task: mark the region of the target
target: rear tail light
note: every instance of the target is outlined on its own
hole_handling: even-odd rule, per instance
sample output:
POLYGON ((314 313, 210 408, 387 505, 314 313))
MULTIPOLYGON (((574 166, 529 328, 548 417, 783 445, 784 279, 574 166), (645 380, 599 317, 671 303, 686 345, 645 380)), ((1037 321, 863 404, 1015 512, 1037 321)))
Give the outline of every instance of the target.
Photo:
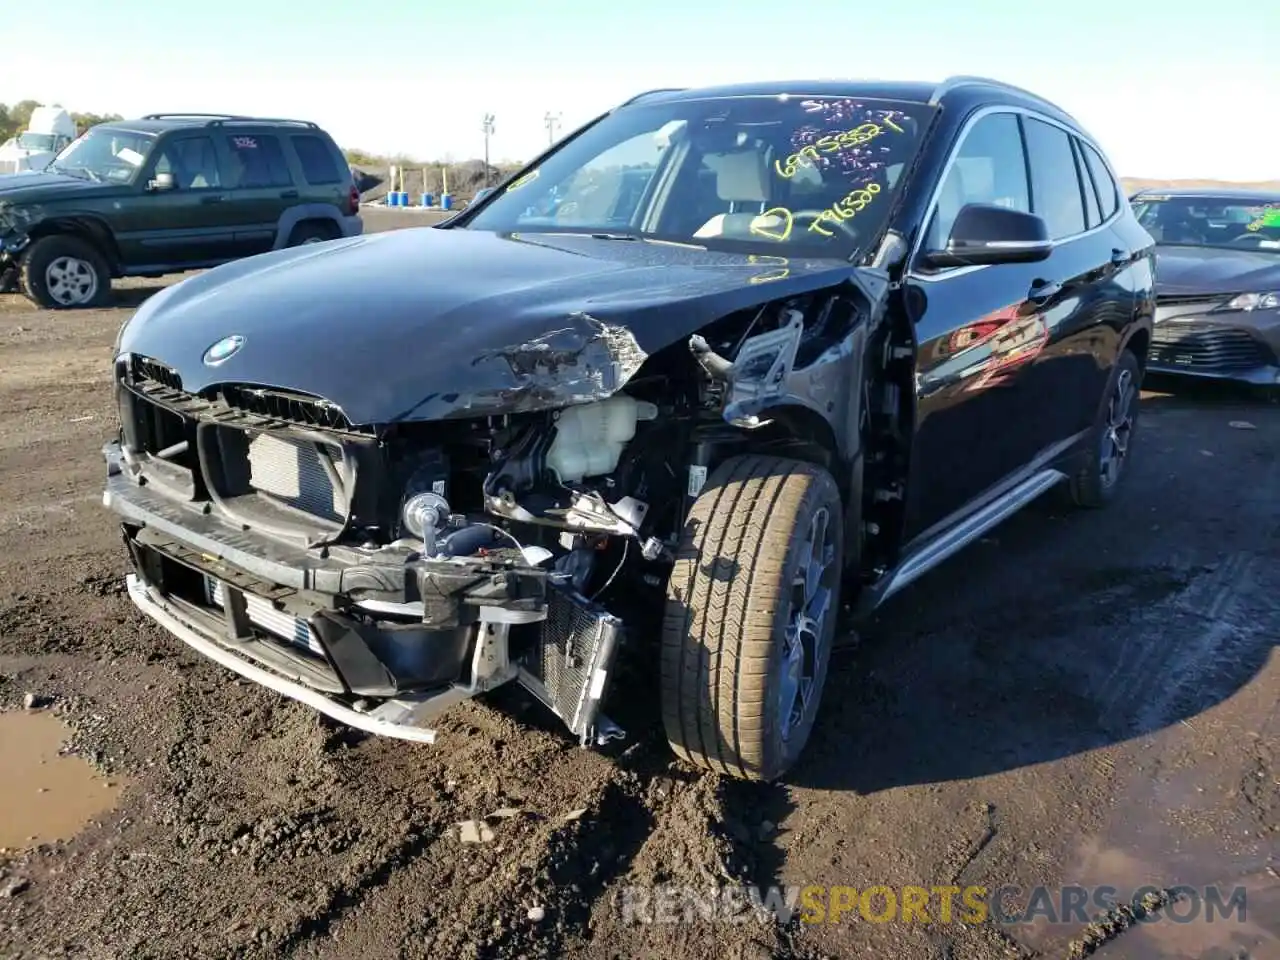
POLYGON ((360 198, 360 193, 358 187, 354 184, 351 185, 348 200, 348 215, 354 215, 359 212, 360 198))

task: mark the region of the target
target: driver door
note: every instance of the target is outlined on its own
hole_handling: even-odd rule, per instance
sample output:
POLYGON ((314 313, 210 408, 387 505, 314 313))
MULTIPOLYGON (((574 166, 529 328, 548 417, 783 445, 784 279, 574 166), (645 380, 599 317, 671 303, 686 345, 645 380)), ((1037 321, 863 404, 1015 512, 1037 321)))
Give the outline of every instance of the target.
MULTIPOLYGON (((1043 271, 1042 263, 947 268, 930 271, 917 266, 904 278, 905 301, 913 311, 917 338, 917 424, 907 514, 909 539, 948 518, 1028 460, 1039 407, 1028 388, 1026 359, 1047 336, 1039 306, 1028 299, 1043 271)), ((1032 213, 1025 148, 1016 114, 995 112, 979 119, 962 135, 937 196, 920 249, 942 248, 960 208, 969 203, 990 203, 1032 213)))
POLYGON ((201 134, 171 138, 159 146, 140 178, 140 195, 122 210, 118 238, 127 272, 138 273, 182 270, 227 259, 233 250, 234 222, 212 138, 201 134), (174 180, 172 189, 152 189, 157 174, 170 174, 174 180))

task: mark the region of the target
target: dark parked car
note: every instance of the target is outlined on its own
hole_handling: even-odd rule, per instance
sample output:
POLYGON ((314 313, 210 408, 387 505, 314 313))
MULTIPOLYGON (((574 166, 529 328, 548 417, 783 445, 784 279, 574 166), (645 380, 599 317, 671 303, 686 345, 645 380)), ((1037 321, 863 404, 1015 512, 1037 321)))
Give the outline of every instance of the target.
POLYGON ((1157 241, 1157 305, 1150 363, 1151 372, 1233 380, 1271 389, 1280 382, 1280 192, 1211 189, 1171 191, 1154 189, 1137 192, 1131 199, 1138 220, 1157 241))
POLYGON ((211 266, 281 248, 360 234, 359 197, 346 161, 329 135, 310 122, 226 116, 160 114, 95 126, 60 152, 43 173, 0 176, 0 290, 18 281, 28 298, 50 309, 91 306, 106 302, 112 277, 155 276, 211 266))
POLYGON ((864 613, 1039 495, 1058 488, 1079 504, 1099 507, 1115 495, 1131 445, 1153 311, 1152 239, 1136 222, 1100 149, 1069 115, 1035 95, 988 80, 961 78, 942 83, 775 83, 642 94, 566 138, 447 224, 275 253, 212 270, 153 296, 122 330, 115 352, 122 436, 107 447, 106 505, 120 516, 135 568, 128 587, 136 605, 188 644, 237 672, 364 730, 430 741, 432 717, 448 705, 512 680, 530 689, 586 743, 623 735, 602 710, 618 650, 654 666, 666 735, 681 757, 734 777, 774 779, 797 759, 814 723, 842 600, 864 613))

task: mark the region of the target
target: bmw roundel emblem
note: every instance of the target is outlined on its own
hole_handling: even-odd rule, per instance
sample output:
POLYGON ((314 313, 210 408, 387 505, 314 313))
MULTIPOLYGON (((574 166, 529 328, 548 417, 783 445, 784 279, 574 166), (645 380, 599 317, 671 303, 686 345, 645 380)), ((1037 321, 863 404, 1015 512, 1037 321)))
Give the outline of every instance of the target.
POLYGON ((210 346, 204 353, 203 362, 208 366, 212 367, 220 365, 239 351, 245 342, 245 337, 238 335, 232 335, 223 338, 210 346))

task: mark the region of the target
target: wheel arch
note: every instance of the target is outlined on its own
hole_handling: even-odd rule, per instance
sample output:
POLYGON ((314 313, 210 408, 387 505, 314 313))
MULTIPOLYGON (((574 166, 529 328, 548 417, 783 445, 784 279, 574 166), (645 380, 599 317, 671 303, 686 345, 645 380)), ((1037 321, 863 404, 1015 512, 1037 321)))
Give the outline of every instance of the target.
POLYGON ((295 229, 304 222, 318 222, 332 228, 335 239, 342 235, 342 219, 337 209, 329 204, 302 204, 285 210, 278 220, 273 249, 278 250, 287 247, 290 237, 295 229))
POLYGON ((53 217, 39 222, 28 232, 29 242, 27 249, 38 240, 51 236, 60 235, 73 236, 91 244, 105 259, 112 277, 118 277, 121 263, 120 251, 111 228, 103 218, 94 215, 80 214, 53 217))

